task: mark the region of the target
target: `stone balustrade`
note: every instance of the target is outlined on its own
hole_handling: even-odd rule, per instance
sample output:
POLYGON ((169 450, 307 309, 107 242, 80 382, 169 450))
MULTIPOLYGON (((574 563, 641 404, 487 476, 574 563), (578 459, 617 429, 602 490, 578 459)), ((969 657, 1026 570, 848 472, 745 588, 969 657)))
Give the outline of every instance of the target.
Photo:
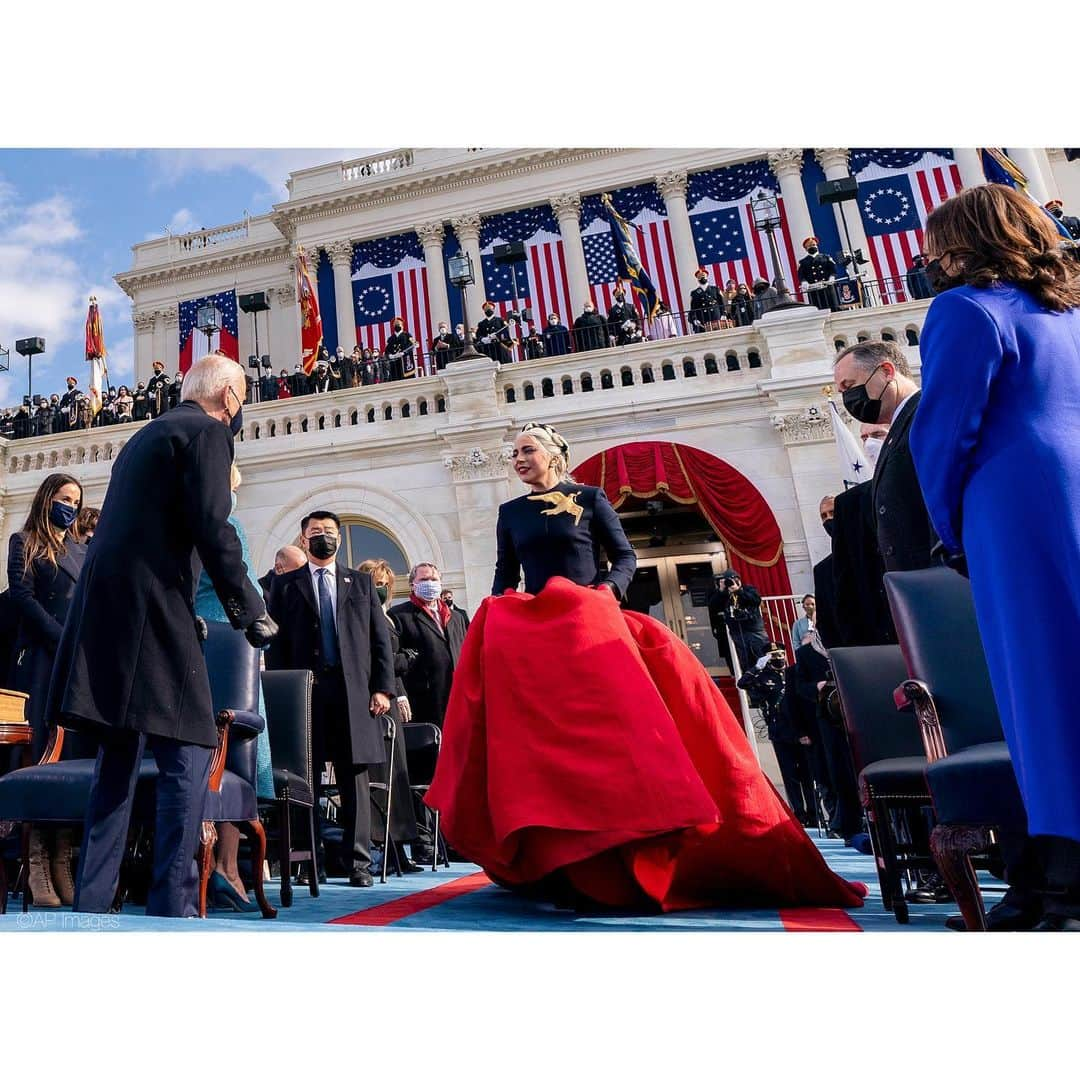
MULTIPOLYGON (((766 326, 756 325, 498 366, 491 377, 495 400, 489 403, 489 415, 527 415, 530 402, 573 397, 557 412, 588 413, 647 403, 659 408, 691 398, 695 401, 727 398, 734 389, 749 394, 776 374, 770 362, 766 326)), ((329 432, 331 441, 403 440, 431 436, 450 423, 455 377, 453 364, 447 372, 416 379, 246 405, 241 439, 250 453, 253 444, 292 439, 325 442, 329 432)), ((140 424, 126 424, 13 441, 0 439, 4 476, 110 463, 140 424)), ((825 318, 822 338, 806 344, 825 360, 837 349, 858 340, 894 340, 908 351, 914 368, 918 369, 918 340, 928 301, 836 313, 825 318)), ((555 416, 549 404, 542 411, 555 416)))
POLYGON ((373 156, 352 160, 341 164, 341 179, 343 183, 352 183, 373 176, 380 176, 413 166, 414 152, 410 149, 400 149, 386 155, 373 156))

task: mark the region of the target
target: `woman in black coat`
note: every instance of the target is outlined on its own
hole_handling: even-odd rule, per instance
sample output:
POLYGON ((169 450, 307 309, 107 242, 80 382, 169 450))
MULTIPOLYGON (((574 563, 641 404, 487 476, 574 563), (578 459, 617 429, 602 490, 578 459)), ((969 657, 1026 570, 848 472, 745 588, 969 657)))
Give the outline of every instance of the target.
MULTIPOLYGON (((400 868, 406 873, 420 872, 424 869, 410 858, 404 848, 406 842, 416 847, 418 839, 417 823, 408 772, 403 725, 412 719, 411 708, 406 693, 403 679, 416 655, 414 651, 402 649, 398 627, 392 618, 386 614, 394 661, 395 693, 391 701, 391 713, 395 726, 394 766, 392 778, 392 818, 391 839, 395 842, 400 868)), ((363 561, 357 568, 357 572, 370 574, 385 615, 393 591, 395 576, 387 561, 379 559, 363 561)), ((373 777, 385 783, 384 766, 372 766, 373 777)), ((381 808, 376 805, 379 821, 377 831, 381 833, 386 821, 381 808)))
MULTIPOLYGON (((10 537, 7 570, 11 599, 18 621, 12 676, 12 687, 28 694, 27 717, 32 731, 31 760, 39 760, 47 742, 46 703, 57 648, 87 550, 68 535, 82 506, 82 486, 71 476, 59 473, 48 476, 37 489, 24 528, 10 537)), ((51 872, 41 831, 36 829, 30 835, 30 886, 35 906, 54 907, 72 903, 74 890, 71 872, 71 831, 61 829, 54 845, 53 867, 51 872)))

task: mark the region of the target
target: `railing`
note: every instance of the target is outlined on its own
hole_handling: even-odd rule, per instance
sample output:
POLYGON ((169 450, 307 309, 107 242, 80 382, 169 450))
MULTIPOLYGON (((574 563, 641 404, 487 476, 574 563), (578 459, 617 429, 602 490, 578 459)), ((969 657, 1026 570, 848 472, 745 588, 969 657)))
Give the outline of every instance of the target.
POLYGON ((386 155, 357 159, 341 164, 341 179, 343 183, 351 183, 372 176, 383 175, 413 166, 415 153, 410 149, 401 149, 386 155))
POLYGON ((250 220, 246 216, 241 222, 210 229, 202 229, 184 234, 172 236, 172 242, 184 253, 248 238, 250 234, 250 220))

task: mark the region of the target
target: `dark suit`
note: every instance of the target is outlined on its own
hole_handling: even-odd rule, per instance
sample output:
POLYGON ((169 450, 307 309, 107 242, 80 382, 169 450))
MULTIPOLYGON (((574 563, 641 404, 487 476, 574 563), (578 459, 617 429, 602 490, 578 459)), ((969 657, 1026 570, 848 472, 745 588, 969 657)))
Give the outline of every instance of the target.
POLYGON ((56 650, 86 555, 86 547, 69 539, 55 566, 45 558, 35 559, 24 577, 23 568, 26 535, 18 531, 10 537, 7 569, 11 600, 16 614, 18 630, 15 642, 11 688, 30 694, 27 713, 33 736, 30 752, 31 762, 39 760, 47 740, 46 703, 56 650))
POLYGON ((873 510, 879 551, 886 571, 902 571, 928 568, 931 564, 930 552, 935 542, 909 444, 909 433, 916 414, 921 392, 917 391, 906 404, 891 426, 880 453, 872 481, 873 510))
POLYGON ((389 613, 398 626, 402 648, 414 650, 418 655, 403 678, 414 719, 418 722, 432 723, 441 728, 449 699, 454 670, 457 664, 469 622, 454 608, 445 629, 441 628, 432 617, 408 600, 393 607, 389 613))
MULTIPOLYGON (((827 649, 843 644, 837 613, 837 601, 834 572, 834 558, 831 554, 813 567, 814 588, 817 611, 816 625, 821 639, 827 649)), ((797 649, 801 642, 792 642, 792 648, 797 649)))
POLYGON ((194 619, 193 602, 200 560, 233 627, 248 628, 266 609, 248 578, 238 534, 228 520, 231 510, 229 471, 233 456, 233 438, 227 425, 208 416, 196 402, 188 401, 146 425, 127 442, 115 461, 99 524, 80 575, 57 651, 47 709, 48 720, 94 731, 102 739, 88 809, 75 906, 78 911, 105 912, 114 898, 139 765, 145 747, 152 751, 159 765, 153 877, 146 913, 177 916, 195 914, 195 856, 212 751, 218 739, 208 676, 194 619))
POLYGON ((344 855, 353 872, 369 868, 371 817, 368 764, 386 762, 385 721, 370 714, 370 698, 378 691, 393 699, 395 692, 394 664, 386 618, 378 602, 370 576, 333 566, 337 587, 336 620, 338 663, 329 665, 325 662, 320 625, 320 608, 309 565, 276 577, 272 583, 268 610, 281 629, 267 651, 267 669, 305 669, 314 672, 313 709, 313 751, 318 773, 323 762, 332 760, 341 798, 344 855))
POLYGON ((836 496, 834 508, 833 567, 836 613, 840 636, 839 645, 860 646, 895 643, 896 638, 883 586, 884 568, 878 546, 873 505, 872 482, 868 480, 836 496))

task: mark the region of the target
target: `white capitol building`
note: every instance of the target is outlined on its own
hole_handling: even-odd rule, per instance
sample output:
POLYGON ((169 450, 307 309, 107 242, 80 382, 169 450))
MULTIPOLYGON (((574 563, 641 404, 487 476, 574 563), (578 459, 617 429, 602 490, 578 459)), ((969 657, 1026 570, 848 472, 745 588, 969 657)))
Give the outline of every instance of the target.
MULTIPOLYGON (((611 191, 650 249, 641 254, 677 310, 686 309, 694 272, 708 249, 706 212, 734 222, 750 197, 741 181, 781 197, 785 226, 780 262, 788 281, 804 237, 817 234, 830 254, 851 248, 867 253, 866 275, 894 282, 873 291, 876 303, 834 312, 810 306, 771 312, 749 325, 522 363, 470 360, 424 378, 249 405, 236 457, 244 476, 238 507, 260 575, 271 565, 276 547, 295 540, 302 514, 319 506, 335 510, 349 525, 348 559, 387 555, 400 567, 421 560, 438 563, 459 604, 472 611, 489 591, 493 574, 497 505, 521 493, 505 460, 508 442, 528 419, 553 422, 570 442, 574 466, 603 453, 609 495, 622 446, 642 444, 681 445, 723 462, 773 517, 790 594, 812 589, 812 565, 829 551, 818 517, 818 500, 843 486, 824 394, 837 346, 863 338, 895 339, 918 368, 918 340, 928 301, 907 299, 901 262, 929 205, 982 177, 974 150, 864 151, 832 148, 700 150, 541 149, 405 150, 294 172, 288 182, 289 197, 269 213, 234 224, 133 245, 133 264, 115 278, 133 301, 136 381, 148 379, 154 358, 179 369, 179 303, 230 292, 266 292, 270 310, 237 318, 240 357, 269 352, 275 371, 293 368, 301 347, 293 254, 301 245, 317 268, 326 344, 350 349, 359 340, 354 291, 372 271, 356 265, 355 253, 371 241, 404 236, 410 266, 424 268, 424 317, 457 322, 460 300, 443 272, 450 244, 465 250, 479 269, 492 244, 490 221, 500 215, 539 232, 521 239, 555 252, 562 272, 544 286, 530 278, 533 306, 560 306, 563 323, 573 323, 587 297, 607 298, 588 265, 589 237, 604 228, 586 213, 598 193, 611 191), (834 206, 818 206, 813 185, 851 173, 860 183, 860 199, 834 206), (871 209, 876 195, 897 200, 891 223, 871 209), (885 185, 863 198, 865 184, 885 185)), ((641 478, 622 484, 627 529, 639 550, 648 609, 684 635, 710 668, 717 663, 703 602, 703 585, 730 556, 725 538, 665 476, 653 476, 653 490, 638 490, 641 478)), ((22 524, 34 491, 48 470, 69 470, 85 484, 88 505, 102 504, 113 458, 135 428, 121 425, 9 442, 0 439, 3 541, 22 524)), ((1080 167, 1059 150, 1010 150, 1040 201, 1060 197, 1069 213, 1080 210, 1080 167)), ((744 214, 740 250, 731 264, 739 279, 772 275, 768 246, 744 214)), ((473 287, 466 300, 470 325, 478 322, 481 288, 473 287)), ((431 331, 413 319, 410 329, 426 343, 431 331)), ((767 558, 741 564, 745 580, 767 558)))

